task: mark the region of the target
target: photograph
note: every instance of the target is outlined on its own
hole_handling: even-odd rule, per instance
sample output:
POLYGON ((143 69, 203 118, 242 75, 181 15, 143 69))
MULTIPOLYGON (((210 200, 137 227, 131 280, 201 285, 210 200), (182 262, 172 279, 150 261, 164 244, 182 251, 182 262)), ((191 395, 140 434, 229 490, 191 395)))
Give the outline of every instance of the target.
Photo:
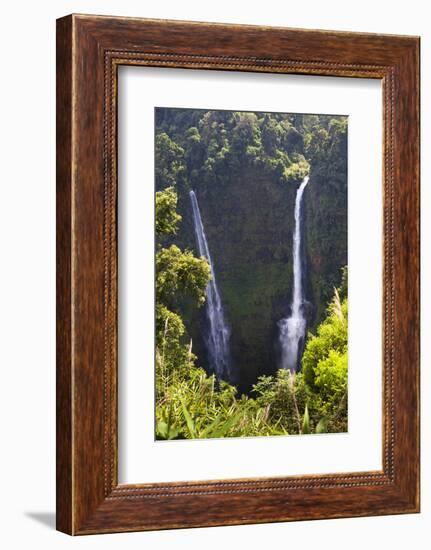
POLYGON ((155 180, 155 383, 156 403, 155 440, 167 440, 347 433, 348 429, 348 247, 347 228, 348 208, 348 115, 336 114, 236 111, 157 107, 154 114, 155 180))
POLYGON ((431 499, 431 431, 427 424, 431 413, 431 289, 431 184, 431 166, 425 155, 431 148, 431 28, 428 2, 307 0, 301 3, 170 0, 58 0, 54 2, 6 2, 2 5, 3 81, 0 91, 2 142, 1 259, 2 367, 1 546, 6 550, 123 550, 259 550, 286 546, 304 550, 425 549, 430 545, 431 499))

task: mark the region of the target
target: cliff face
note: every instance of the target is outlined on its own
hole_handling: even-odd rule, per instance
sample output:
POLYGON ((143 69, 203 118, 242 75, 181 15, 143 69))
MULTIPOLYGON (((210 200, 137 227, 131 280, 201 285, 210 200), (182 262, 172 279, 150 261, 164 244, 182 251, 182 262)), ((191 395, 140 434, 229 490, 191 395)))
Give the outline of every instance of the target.
MULTIPOLYGON (((274 373, 278 367, 278 321, 289 314, 292 291, 292 242, 294 226, 294 206, 297 187, 303 176, 303 154, 310 164, 310 180, 303 197, 303 252, 309 331, 323 319, 327 303, 340 281, 342 267, 347 264, 347 146, 345 132, 329 132, 329 119, 324 121, 326 125, 325 133, 315 139, 316 129, 323 121, 313 119, 314 130, 304 128, 304 120, 291 119, 284 129, 290 136, 283 150, 289 160, 283 160, 284 165, 270 163, 279 157, 277 152, 270 153, 263 137, 262 122, 242 129, 241 140, 249 140, 244 157, 235 138, 238 134, 238 122, 225 120, 212 130, 215 137, 223 135, 216 153, 211 152, 216 164, 208 168, 209 145, 203 138, 206 129, 199 128, 200 139, 192 143, 180 137, 191 132, 185 115, 182 111, 178 123, 170 112, 159 125, 182 151, 176 151, 179 162, 183 157, 184 165, 175 161, 170 148, 170 164, 166 163, 168 176, 174 172, 179 201, 178 207, 182 220, 175 242, 186 248, 196 250, 189 191, 192 187, 196 193, 219 288, 231 334, 230 343, 239 391, 247 392, 260 375, 274 373), (227 150, 221 160, 217 153, 223 147, 227 150)), ((199 364, 205 367, 207 363, 202 331, 207 323, 204 308, 198 311, 185 302, 180 307, 199 364)), ((155 182, 160 189, 165 173, 155 182)), ((192 124, 199 124, 194 110, 192 124)), ((282 138, 284 128, 278 128, 282 138)))
POLYGON ((341 268, 348 265, 347 212, 348 193, 347 188, 347 132, 335 132, 327 137, 320 152, 310 151, 310 182, 307 188, 307 195, 304 201, 304 227, 306 246, 306 255, 308 266, 308 291, 315 310, 313 322, 310 328, 314 329, 323 319, 327 305, 333 295, 333 289, 340 285, 341 268))
MULTIPOLYGON (((231 329, 231 347, 233 363, 236 369, 238 381, 242 389, 249 388, 259 375, 273 373, 277 364, 276 349, 276 322, 287 313, 290 299, 292 275, 292 253, 293 211, 295 187, 278 185, 263 175, 249 170, 239 171, 236 181, 221 192, 210 187, 200 192, 198 198, 214 268, 228 322, 231 329)), ((202 358, 201 323, 205 323, 205 315, 190 317, 190 330, 198 356, 202 358)), ((192 230, 183 225, 185 242, 194 247, 192 230)), ((183 219, 191 217, 188 206, 184 210, 183 219)))

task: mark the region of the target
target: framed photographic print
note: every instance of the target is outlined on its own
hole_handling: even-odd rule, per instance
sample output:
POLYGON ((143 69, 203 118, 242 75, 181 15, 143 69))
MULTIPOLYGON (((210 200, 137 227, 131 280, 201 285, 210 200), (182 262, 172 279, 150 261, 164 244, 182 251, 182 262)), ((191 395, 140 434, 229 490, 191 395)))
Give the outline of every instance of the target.
POLYGON ((419 39, 415 37, 75 15, 57 21, 57 529, 70 534, 80 534, 419 512, 419 39))

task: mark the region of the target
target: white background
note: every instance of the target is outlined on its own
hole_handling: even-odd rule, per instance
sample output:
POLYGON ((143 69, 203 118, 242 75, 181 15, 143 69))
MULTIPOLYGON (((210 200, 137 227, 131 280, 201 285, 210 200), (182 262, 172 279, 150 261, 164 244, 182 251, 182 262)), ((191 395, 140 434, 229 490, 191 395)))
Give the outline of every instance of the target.
POLYGON ((431 340, 427 336, 431 328, 431 208, 430 167, 423 153, 422 236, 424 254, 422 264, 422 323, 424 336, 422 349, 423 423, 422 514, 418 515, 352 519, 163 532, 97 536, 73 539, 53 531, 54 493, 54 392, 55 372, 54 335, 55 165, 55 18, 71 12, 95 13, 303 27, 422 35, 422 98, 422 151, 431 151, 430 96, 431 36, 427 3, 419 0, 348 3, 344 0, 306 0, 292 3, 267 0, 263 3, 219 1, 210 3, 191 1, 84 0, 35 3, 18 1, 2 5, 2 77, 0 115, 2 137, 1 164, 0 236, 2 265, 0 290, 1 346, 2 377, 0 403, 1 435, 1 545, 8 549, 27 547, 50 549, 72 548, 186 548, 231 548, 240 545, 250 549, 296 547, 304 549, 356 549, 386 547, 392 549, 429 548, 429 526, 431 521, 430 386, 431 340))
POLYGON ((382 470, 381 370, 382 242, 374 236, 382 234, 382 90, 380 80, 254 74, 133 67, 122 67, 119 74, 119 398, 119 480, 123 483, 217 479, 382 470), (348 115, 348 146, 349 332, 349 433, 291 437, 225 438, 221 440, 154 441, 154 219, 154 164, 154 106, 212 108, 234 110, 312 112, 348 115), (363 223, 365 211, 368 224, 363 223))

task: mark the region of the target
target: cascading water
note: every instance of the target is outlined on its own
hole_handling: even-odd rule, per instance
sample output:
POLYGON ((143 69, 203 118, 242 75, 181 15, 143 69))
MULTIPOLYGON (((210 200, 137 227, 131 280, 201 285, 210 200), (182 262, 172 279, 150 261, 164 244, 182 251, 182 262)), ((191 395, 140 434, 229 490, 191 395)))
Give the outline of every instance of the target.
POLYGON ((279 329, 279 339, 281 347, 281 367, 295 373, 298 367, 300 346, 304 339, 306 327, 306 319, 303 312, 303 307, 304 299, 302 281, 301 240, 302 197, 306 186, 309 180, 307 175, 298 188, 296 196, 294 213, 295 225, 293 239, 293 292, 290 317, 283 319, 278 323, 279 329))
POLYGON ((206 338, 206 342, 210 366, 211 371, 216 374, 217 379, 231 380, 231 366, 229 345, 230 331, 226 322, 214 271, 214 267, 211 258, 198 204, 197 198, 194 191, 190 191, 190 196, 193 214, 194 227, 199 253, 200 255, 205 257, 209 263, 211 271, 211 278, 207 286, 206 293, 206 312, 209 324, 209 329, 206 338))

